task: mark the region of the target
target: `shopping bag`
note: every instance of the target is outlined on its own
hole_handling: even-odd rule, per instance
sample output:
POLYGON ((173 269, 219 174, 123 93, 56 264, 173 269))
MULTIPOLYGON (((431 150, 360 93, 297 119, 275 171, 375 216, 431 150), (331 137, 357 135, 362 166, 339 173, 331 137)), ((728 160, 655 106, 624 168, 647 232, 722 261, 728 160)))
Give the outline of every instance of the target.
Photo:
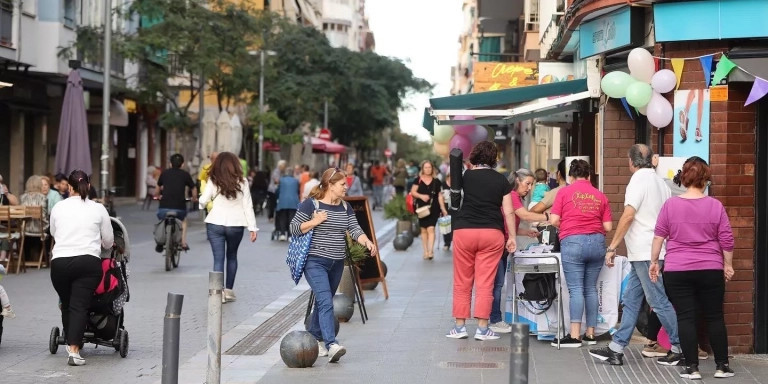
MULTIPOLYGON (((289 240, 288 251, 286 258, 286 262, 288 266, 295 284, 298 284, 301 279, 306 262, 312 238, 313 230, 311 230, 304 234, 299 236, 291 236, 289 240)), ((316 199, 312 199, 315 209, 318 209, 318 203, 316 199)))

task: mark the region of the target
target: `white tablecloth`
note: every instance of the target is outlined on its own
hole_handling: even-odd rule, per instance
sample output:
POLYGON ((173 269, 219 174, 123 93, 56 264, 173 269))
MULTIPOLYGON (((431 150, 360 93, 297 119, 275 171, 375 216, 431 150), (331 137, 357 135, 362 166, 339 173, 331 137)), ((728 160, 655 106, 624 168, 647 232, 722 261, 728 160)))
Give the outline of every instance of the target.
MULTIPOLYGON (((618 322, 619 312, 619 303, 624 286, 631 267, 626 257, 618 255, 615 259, 615 266, 611 268, 603 266, 597 282, 599 306, 598 311, 598 321, 595 331, 595 335, 601 335, 612 330, 618 322)), ((536 315, 529 309, 531 303, 519 301, 518 306, 518 322, 525 322, 529 324, 531 332, 535 332, 542 336, 553 335, 557 329, 557 309, 556 302, 544 314, 536 315)), ((507 271, 507 291, 505 321, 513 322, 512 313, 514 303, 512 294, 511 283, 516 282, 518 294, 524 290, 522 284, 523 275, 519 274, 514 281, 511 271, 512 256, 509 257, 507 271)), ((561 263, 561 279, 563 307, 563 316, 566 325, 570 324, 569 311, 569 295, 561 263)), ((517 251, 514 256, 534 257, 539 256, 555 256, 559 259, 561 253, 544 253, 533 251, 517 251)), ((539 264, 554 263, 554 259, 541 259, 531 258, 529 259, 517 259, 517 263, 539 264)), ((586 328, 583 316, 582 321, 582 333, 586 328)), ((568 332, 568 325, 564 330, 568 332)))

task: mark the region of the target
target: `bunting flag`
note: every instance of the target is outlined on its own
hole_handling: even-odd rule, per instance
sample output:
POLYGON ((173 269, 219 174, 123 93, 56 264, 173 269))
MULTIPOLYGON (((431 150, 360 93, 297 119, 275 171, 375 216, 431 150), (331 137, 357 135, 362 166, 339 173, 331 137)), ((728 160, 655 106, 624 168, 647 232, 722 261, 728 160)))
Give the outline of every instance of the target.
POLYGON ((722 55, 716 69, 711 85, 716 85, 730 73, 732 69, 738 66, 730 60, 727 56, 722 55))
POLYGON ((765 80, 759 77, 756 77, 749 95, 744 105, 747 106, 756 101, 760 99, 768 93, 768 81, 765 80))
POLYGON ((629 105, 626 99, 627 98, 621 98, 622 103, 625 109, 631 120, 634 120, 634 118, 629 105))
POLYGON ((713 55, 708 55, 699 58, 700 60, 703 72, 705 85, 708 89, 710 79, 712 63, 713 59, 713 55))
POLYGON ((675 89, 679 88, 685 61, 685 59, 681 58, 674 58, 670 60, 677 80, 677 83, 675 89))

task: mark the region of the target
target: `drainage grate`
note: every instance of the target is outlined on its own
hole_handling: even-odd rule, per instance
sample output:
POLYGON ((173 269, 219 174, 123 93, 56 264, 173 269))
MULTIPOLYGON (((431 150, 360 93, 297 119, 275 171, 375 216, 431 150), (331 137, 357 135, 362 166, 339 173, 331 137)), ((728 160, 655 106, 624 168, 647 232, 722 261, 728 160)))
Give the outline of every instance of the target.
POLYGON ((226 355, 260 355, 264 353, 282 337, 286 331, 299 321, 303 319, 311 291, 306 291, 251 332, 224 353, 226 355))
POLYGON ((482 347, 462 347, 458 348, 458 352, 510 352, 511 348, 508 346, 484 346, 482 347))
POLYGON ((503 364, 494 362, 441 362, 440 366, 444 368, 472 369, 499 369, 503 368, 503 364))
POLYGON ((732 356, 732 358, 742 360, 763 361, 768 361, 768 354, 742 354, 738 355, 732 356))
POLYGON ((586 348, 581 350, 582 357, 587 363, 587 370, 592 379, 594 384, 633 383, 656 384, 685 384, 691 382, 678 376, 680 368, 675 366, 663 366, 655 363, 655 359, 646 359, 641 355, 642 345, 631 345, 624 349, 624 357, 625 365, 621 367, 616 367, 592 358, 586 348))

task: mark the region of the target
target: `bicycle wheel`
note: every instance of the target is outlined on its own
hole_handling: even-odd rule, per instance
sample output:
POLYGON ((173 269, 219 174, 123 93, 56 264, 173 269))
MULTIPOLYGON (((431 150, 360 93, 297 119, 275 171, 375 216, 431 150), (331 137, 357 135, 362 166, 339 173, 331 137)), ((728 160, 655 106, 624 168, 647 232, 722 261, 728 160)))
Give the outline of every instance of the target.
POLYGON ((172 259, 171 257, 172 267, 176 269, 179 265, 181 250, 180 246, 175 246, 175 250, 172 259))
POLYGON ((176 251, 176 245, 174 244, 173 233, 173 229, 172 225, 166 225, 165 229, 166 233, 165 256, 165 270, 169 272, 172 268, 172 260, 176 251))

